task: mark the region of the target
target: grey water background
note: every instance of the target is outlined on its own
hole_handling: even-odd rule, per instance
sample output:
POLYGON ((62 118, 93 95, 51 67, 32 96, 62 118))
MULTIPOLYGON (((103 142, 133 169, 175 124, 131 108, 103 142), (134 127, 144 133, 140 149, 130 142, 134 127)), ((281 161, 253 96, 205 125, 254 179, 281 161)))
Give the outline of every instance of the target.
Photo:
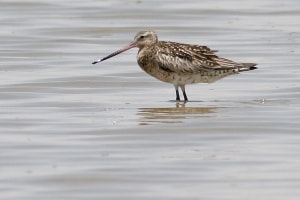
POLYGON ((206 0, 170 1, 122 0, 103 1, 89 0, 84 1, 40 0, 1 0, 0 5, 0 191, 1 199, 162 199, 248 200, 252 199, 295 200, 300 197, 300 144, 300 0, 260 0, 246 1, 224 0, 210 1, 206 0), (204 45, 219 50, 218 55, 238 61, 259 63, 257 70, 229 77, 212 84, 200 84, 188 86, 187 92, 191 101, 185 104, 172 101, 175 97, 173 86, 158 81, 141 71, 136 62, 136 48, 97 65, 90 63, 124 46, 132 40, 136 32, 144 29, 151 29, 157 31, 158 39, 204 45))

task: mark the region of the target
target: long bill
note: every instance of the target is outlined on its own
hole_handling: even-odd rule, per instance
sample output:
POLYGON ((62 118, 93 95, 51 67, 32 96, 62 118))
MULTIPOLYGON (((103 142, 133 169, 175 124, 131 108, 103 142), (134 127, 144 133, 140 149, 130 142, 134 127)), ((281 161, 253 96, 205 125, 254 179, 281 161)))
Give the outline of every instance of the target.
POLYGON ((136 47, 136 44, 132 42, 133 43, 131 43, 127 46, 112 53, 105 57, 101 59, 99 59, 93 62, 92 64, 95 64, 101 62, 117 55, 132 48, 136 47))

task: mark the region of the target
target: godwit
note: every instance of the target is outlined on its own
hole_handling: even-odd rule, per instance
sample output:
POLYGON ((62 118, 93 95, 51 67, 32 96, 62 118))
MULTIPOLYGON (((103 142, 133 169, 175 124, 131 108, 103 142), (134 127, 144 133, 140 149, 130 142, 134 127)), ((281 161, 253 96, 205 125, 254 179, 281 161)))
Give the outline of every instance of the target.
POLYGON ((218 80, 224 77, 242 72, 256 69, 256 63, 239 63, 220 57, 215 54, 216 51, 204 46, 195 45, 164 41, 159 41, 155 32, 147 30, 145 31, 141 31, 137 33, 132 42, 125 47, 107 56, 92 63, 93 64, 103 61, 135 47, 139 48, 137 56, 137 61, 140 67, 148 74, 164 82, 170 83, 175 86, 176 96, 176 100, 180 102, 180 97, 178 89, 180 87, 185 101, 189 101, 185 91, 185 84, 202 83, 210 83, 218 80))

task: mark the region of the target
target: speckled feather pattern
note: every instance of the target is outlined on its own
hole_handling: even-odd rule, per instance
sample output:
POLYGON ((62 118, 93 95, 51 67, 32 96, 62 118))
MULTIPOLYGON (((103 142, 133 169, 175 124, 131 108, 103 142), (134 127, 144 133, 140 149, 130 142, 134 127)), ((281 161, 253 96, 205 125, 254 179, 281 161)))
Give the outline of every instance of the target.
POLYGON ((160 41, 151 45, 141 48, 138 54, 138 63, 143 70, 162 81, 174 84, 182 85, 202 82, 205 83, 210 83, 232 74, 238 73, 240 69, 243 65, 224 58, 218 57, 215 53, 216 51, 205 46, 193 45, 172 42, 160 41))

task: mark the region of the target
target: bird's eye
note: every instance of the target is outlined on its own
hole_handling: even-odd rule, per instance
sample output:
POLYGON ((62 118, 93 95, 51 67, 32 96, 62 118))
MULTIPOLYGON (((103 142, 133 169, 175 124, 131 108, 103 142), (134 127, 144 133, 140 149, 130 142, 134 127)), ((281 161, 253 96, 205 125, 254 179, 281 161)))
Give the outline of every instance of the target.
POLYGON ((139 37, 141 38, 139 39, 142 39, 146 36, 143 35, 139 37))

